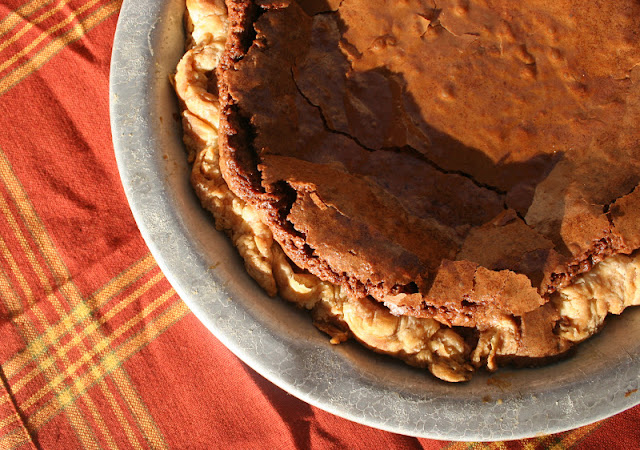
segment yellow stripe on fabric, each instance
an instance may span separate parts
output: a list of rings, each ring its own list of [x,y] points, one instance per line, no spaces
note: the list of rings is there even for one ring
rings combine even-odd
[[[91,320],[82,333],[74,333],[72,339],[62,348],[57,348],[55,354],[47,356],[44,360],[33,358],[38,364],[36,370],[31,370],[27,376],[19,378],[14,384],[14,392],[18,393],[30,381],[41,372],[56,367],[56,361],[62,361],[66,369],[63,373],[59,373],[40,390],[40,394],[33,403],[28,400],[21,405],[26,410],[50,392],[58,396],[58,390],[62,391],[63,403],[67,401],[69,392],[63,382],[68,378],[72,378],[75,372],[82,368],[85,363],[90,363],[93,356],[107,349],[110,343],[105,341],[102,335],[93,336],[94,346],[84,348],[81,358],[73,362],[69,361],[66,351],[81,343],[83,339],[98,330],[99,326],[114,316],[164,278],[161,272],[147,282],[142,288],[138,289],[124,301],[120,302],[102,317],[99,323]],[[105,436],[109,440],[108,430],[105,423],[97,413],[97,409],[90,398],[86,396],[82,398],[87,404],[88,408],[93,414],[94,419]],[[81,304],[71,312],[83,311],[83,315],[90,318],[90,310],[83,304]],[[41,348],[45,349],[53,347],[50,343],[44,342]],[[125,428],[125,433],[132,436],[134,431]],[[92,384],[99,380],[94,379]],[[78,321],[77,315],[74,321]],[[126,422],[124,426],[130,426]],[[146,428],[143,424],[142,428]]]
[[[129,406],[132,414],[136,419],[150,447],[155,448],[166,448],[167,446],[160,431],[154,421],[147,419],[152,416],[138,395],[132,388],[133,383],[128,378],[127,372],[120,367],[111,375],[113,380]]]
[[[81,414],[77,405],[72,405],[68,408],[64,408],[71,425],[79,439],[85,447],[97,447],[98,445],[92,429],[86,422],[86,418]],[[89,395],[79,400],[85,403],[94,421],[94,426],[105,438],[106,442],[115,442],[109,434],[108,429],[104,421],[100,416],[97,409]],[[30,247],[26,245],[26,240],[22,234],[19,225],[14,221],[13,231],[17,234],[16,238],[25,244],[21,247],[32,263],[36,272],[43,273],[36,261]],[[34,377],[39,373],[43,373],[48,381],[57,377],[56,371],[57,367],[53,364],[49,365],[43,364],[36,357],[37,368],[33,371]],[[33,342],[34,334],[33,326],[22,316],[15,323],[22,323],[21,330],[32,335],[27,341]],[[63,286],[59,286],[60,291],[66,291],[67,297],[70,294],[78,299],[78,303],[83,302],[79,292],[68,292],[70,285],[67,281],[70,277],[64,276]],[[60,317],[64,317],[64,312],[54,293],[47,296],[51,300],[50,302],[59,313]],[[39,311],[39,306],[35,305],[32,309],[39,321],[47,328],[48,323],[46,319]],[[60,398],[65,392],[52,391],[59,406],[61,401],[64,402],[64,397]],[[57,358],[66,366],[70,366],[70,361],[65,353]],[[48,280],[43,276],[40,280],[46,280],[48,285]],[[52,287],[48,290],[45,284],[45,290],[52,291]],[[5,212],[9,212],[9,208],[5,208]]]
[[[7,431],[3,429],[5,428],[9,425],[15,422],[20,422],[20,418],[15,414],[13,414],[8,416],[1,420],[0,421],[0,435],[2,435],[6,433]],[[2,403],[10,403],[10,399],[2,399]]]
[[[80,325],[78,319],[82,321],[90,317],[91,311],[81,304],[76,307],[79,311],[72,312],[54,326],[47,329],[45,333],[29,342],[24,352],[16,354],[3,365],[7,379],[11,380],[28,364],[35,361],[35,358],[40,356],[47,351],[47,342],[52,342],[57,344],[60,338],[74,327]],[[91,296],[87,303],[93,303],[93,310],[98,310],[126,288],[157,266],[152,256],[148,254],[117,276],[106,285]],[[118,303],[111,312],[106,313],[105,320],[108,320],[127,306],[129,295],[123,301]]]
[[[86,422],[84,416],[79,411],[76,405],[72,405],[74,406],[65,411],[70,420],[72,426],[77,435],[81,440],[82,444],[87,447],[93,447],[97,446],[97,442],[95,440],[91,429]],[[36,333],[33,326],[24,314],[20,314],[13,318],[13,320],[19,327],[24,341],[30,340],[23,335],[31,336],[35,336]],[[44,375],[46,379],[51,379],[53,374],[51,370],[44,368],[39,372]],[[60,406],[59,399],[56,392],[54,394],[54,398],[57,404]],[[7,276],[3,273],[0,273],[0,279],[4,278]]]
[[[10,432],[4,433],[0,438],[0,448],[5,449],[16,449],[29,445],[30,448],[36,448],[27,432],[25,431],[24,427],[21,426]]]
[[[109,433],[109,430],[103,418],[98,412],[98,410],[95,404],[89,395],[86,395],[78,400],[85,403],[89,412],[89,414],[95,423],[95,428],[92,428],[92,432],[97,432],[102,435],[105,440],[114,448],[115,442]]]
[[[40,35],[19,51],[0,64],[0,72],[5,70],[19,60],[23,58],[43,41],[47,38],[57,39],[53,34],[74,22],[73,29],[78,28],[80,33],[84,33],[84,30],[80,22],[77,17],[101,1],[99,0],[90,0],[73,12],[63,20],[56,24],[41,32]],[[71,30],[65,33],[65,34],[70,32]]]
[[[22,274],[18,265],[1,235],[0,237],[0,253],[7,263],[25,297],[26,303],[19,300],[18,299],[19,305],[15,305],[23,310],[34,302],[34,297],[31,288]]]
[[[92,447],[98,445],[92,429],[88,425],[84,416],[80,411],[77,405],[65,408],[65,413],[69,419],[70,423],[76,434],[84,446]],[[108,430],[104,421],[97,413],[97,409],[90,397],[86,396],[82,400],[91,412],[98,430],[109,440]],[[39,373],[43,374],[48,383],[59,375],[56,373],[58,369],[55,364],[43,364],[37,357],[34,362],[38,365],[33,371],[34,377]],[[19,314],[14,321],[20,325],[21,332],[29,335],[25,342],[32,342],[36,339],[37,333],[33,325],[27,320],[25,315]],[[22,248],[27,256],[34,266],[34,270],[38,273],[42,270],[39,266],[19,227],[16,221],[13,229],[17,239],[26,242]],[[50,303],[61,317],[65,317],[65,313],[52,287],[45,286],[45,290],[52,293],[46,296]],[[82,299],[78,292],[69,292],[70,286],[68,272],[65,268],[63,285],[58,287],[63,293],[77,297],[77,303],[81,303]],[[30,309],[46,330],[49,324],[37,304]],[[6,159],[2,158],[6,163],[2,169],[0,175],[4,175],[8,172],[11,178],[15,177]],[[67,355],[63,354],[57,359],[66,366],[71,365]],[[60,392],[55,391],[51,392],[60,406]],[[17,185],[17,191],[21,191],[22,196],[25,200],[28,196]],[[19,210],[27,206],[22,203],[15,203]],[[6,188],[10,188],[9,184],[5,182]],[[59,265],[64,266],[60,260]],[[34,235],[32,229],[30,234]],[[11,211],[6,207],[7,212]],[[43,280],[48,281],[44,276]]]
[[[0,179],[4,184],[11,197],[11,199],[18,209],[21,218],[39,250],[50,268],[56,285],[61,286],[67,284],[71,277],[67,269],[62,262],[50,238],[46,229],[40,220],[28,196],[14,172],[2,149],[0,147]]]
[[[22,234],[20,228],[10,212],[6,202],[1,209],[7,215],[17,239],[23,244],[22,249],[30,261],[35,271],[41,274],[41,280],[47,281],[46,277],[37,263],[31,249],[26,242],[26,238]],[[105,423],[100,416],[96,413],[97,409],[90,397],[83,399],[92,415],[98,430],[102,432],[109,440],[108,431]],[[55,373],[56,368],[54,364],[44,364],[40,361],[36,361],[37,365],[32,372],[33,376],[29,378],[29,381],[39,373],[44,373],[50,379]],[[48,321],[40,309],[39,305],[34,305],[31,309],[38,321],[47,329]],[[21,324],[21,327],[24,332],[30,331],[31,337],[30,342],[33,342],[35,333],[32,326],[23,316],[15,322]],[[64,312],[61,305],[58,301],[51,301],[48,303],[53,305],[60,317],[64,317]],[[65,354],[59,355],[58,360],[67,366],[71,363]],[[84,424],[76,424],[75,428],[79,436],[87,435],[83,432]],[[17,266],[12,268],[19,280],[21,275]],[[55,299],[55,292],[46,297],[50,300]],[[76,414],[75,408],[70,410],[70,414]],[[14,394],[20,390],[14,386]],[[0,245],[5,243],[0,237]],[[51,291],[53,289],[48,289],[45,284],[45,290]],[[85,443],[92,442],[85,439]],[[0,197],[4,203],[4,198]]]
[[[51,285],[31,248],[27,243],[27,238],[22,232],[20,227],[2,196],[0,196],[0,210],[4,212],[18,241],[22,243],[21,248],[41,282],[45,293],[51,295],[57,290],[63,293],[72,306],[83,303],[82,295],[71,281],[71,275],[59,256],[45,228],[38,217],[35,210],[6,157],[0,149],[0,178],[9,193],[18,212],[19,216],[48,266],[55,281],[55,285]],[[57,301],[52,301],[59,315],[62,317],[66,314]]]
[[[87,32],[120,9],[122,0],[112,0],[88,16],[78,25],[74,26],[72,29],[60,36],[56,37],[49,43],[21,65],[15,68],[0,79],[0,96],[16,84],[39,68],[56,54],[69,44],[78,40]]]
[[[83,447],[88,448],[98,448],[99,446],[94,433],[94,429],[88,424],[87,419],[80,409],[77,404],[68,405],[66,402],[66,391],[49,390],[59,408],[64,410],[72,427],[76,433]],[[85,396],[80,401],[84,402],[93,417],[98,430],[108,436],[108,430],[104,421],[97,413],[97,408],[89,396]],[[54,365],[42,365],[38,359],[36,359],[37,369],[34,374],[43,373],[47,382],[44,386],[47,386],[59,376],[57,372],[58,368]],[[34,334],[33,325],[26,320],[24,314],[17,317],[22,325],[22,330]],[[70,362],[67,356],[63,355],[59,360],[64,366],[69,366]],[[27,408],[22,402],[20,405],[24,412]]]
[[[91,317],[92,310],[97,311],[112,299],[124,289],[156,267],[155,261],[149,254],[143,259],[124,271],[120,276],[113,280],[113,284],[109,284],[107,289],[98,291],[86,301],[75,306],[73,310],[60,321],[53,326],[48,328],[43,334],[30,341],[24,351],[10,359],[4,366],[6,376],[10,381],[26,365],[47,351],[47,347],[53,344],[57,344],[62,336],[73,330],[74,327],[78,326]],[[103,316],[105,321],[109,320],[122,310],[133,300],[142,294],[136,291],[115,306]],[[88,308],[86,304],[91,304],[93,308]]]
[[[146,438],[155,440],[157,442],[163,442],[163,438],[148,414],[142,405],[130,384],[126,384],[127,380],[122,370],[120,369],[111,374],[119,389],[129,392],[125,399],[130,406],[134,418],[138,421],[141,431]],[[128,329],[125,324],[124,329],[112,334],[107,342],[104,338],[97,340],[92,347],[86,350],[80,359],[71,364],[66,362],[67,371],[41,389],[40,395],[33,402],[35,403],[52,389],[54,389],[67,378],[72,378],[75,372],[83,367],[85,362],[89,363],[94,357],[111,347],[112,341]],[[100,317],[100,324],[95,321],[90,322],[84,334],[89,334],[105,323],[147,292],[151,288],[164,279],[163,274],[159,272],[142,286],[137,289],[123,300],[118,302],[116,306]],[[14,385],[14,391],[19,392],[38,372],[32,370],[27,376],[19,378]],[[54,365],[56,361],[61,359],[60,353],[62,349],[57,349],[56,355],[51,355],[45,360],[40,362],[39,367],[48,367]],[[78,333],[73,336],[71,341],[65,344],[65,347],[72,347],[84,337]],[[130,428],[126,420],[123,424],[127,437],[136,436]],[[171,290],[168,294],[160,298],[161,302],[175,293]],[[24,408],[30,407],[32,403],[28,401],[24,403]],[[90,373],[95,374],[95,365],[90,369]],[[122,416],[121,412],[115,411],[116,416]],[[112,403],[112,407],[119,407],[118,403]],[[151,314],[153,310],[142,310]],[[92,385],[98,380],[94,378]],[[148,258],[154,263],[153,258]]]
[[[111,348],[113,341],[136,325],[159,307],[175,294],[174,290],[170,289],[144,308],[135,316],[131,318],[124,324],[107,336],[95,346],[89,349],[85,352],[73,363],[67,367],[64,372],[58,375],[49,383],[23,402],[24,409],[28,409],[36,403],[51,391],[56,389],[67,378],[72,377],[77,370],[83,365],[102,353],[107,351]],[[108,360],[113,353],[111,350],[102,360]],[[98,366],[94,364],[90,372]]]
[[[555,444],[552,448],[562,449],[571,447],[579,441],[585,438],[589,434],[595,430],[600,427],[603,422],[598,422],[588,425],[572,430],[568,432],[564,435],[559,443]]]
[[[110,301],[126,289],[130,288],[134,283],[138,281],[144,276],[157,267],[155,260],[151,254],[147,253],[142,257],[117,275],[90,295],[86,302],[92,309],[96,310],[100,309]]]
[[[81,441],[83,446],[87,448],[98,448],[98,444],[92,428],[88,423],[85,416],[80,410],[78,406],[74,404],[69,408],[64,411],[69,418],[72,427]],[[38,364],[39,373],[44,374],[48,384],[58,376],[56,365],[50,366],[43,366],[36,360]],[[31,334],[35,333],[34,326],[26,319],[24,315],[18,317],[26,320],[21,320],[23,331],[27,331]],[[65,400],[59,391],[52,391],[57,404],[61,406]],[[84,399],[90,410],[95,408],[95,406],[89,397]],[[64,365],[68,365],[69,361],[66,355],[61,360]],[[24,411],[27,408],[22,404],[19,405]],[[45,318],[38,318],[41,322]],[[100,426],[100,422],[96,423]]]
[[[164,332],[165,330],[187,315],[190,311],[183,302],[179,301],[174,303],[158,317],[146,324],[145,329],[141,331],[128,340],[113,352],[103,358],[100,365],[97,365],[92,368],[102,376],[108,375],[147,344]],[[59,412],[58,408],[49,401],[44,407],[36,411],[28,417],[28,422],[33,423],[36,429],[42,426]],[[74,389],[80,389],[79,395],[90,387],[86,375],[75,380],[74,385]],[[71,396],[68,401],[74,401]],[[166,448],[166,443],[161,445]],[[154,442],[155,438],[150,441]]]
[[[474,443],[455,442],[451,442],[450,445],[445,448],[448,450],[466,450],[470,448],[476,444]]]
[[[20,301],[14,288],[10,281],[8,276],[0,266],[0,286],[4,287],[7,289],[2,291],[3,295],[1,296],[11,315],[10,320],[19,326],[18,329],[21,333],[24,342],[34,339],[37,335],[37,331],[34,329],[20,306],[12,310],[12,305],[20,305]],[[7,302],[8,299],[10,303]]]
[[[31,330],[28,334],[29,340],[36,339],[38,332],[28,321],[26,317],[22,316],[26,309],[24,303],[14,296],[12,296],[12,308],[14,322],[21,324],[24,330]],[[49,323],[43,312],[38,304],[31,305],[27,304],[28,309],[31,311],[42,327],[46,328]],[[14,277],[19,280],[19,284],[25,284],[26,282],[17,265],[10,264]],[[61,306],[58,302],[48,302],[54,305],[54,309],[61,318],[65,313]],[[0,248],[3,247],[4,241],[0,237]],[[49,298],[56,295],[54,292],[46,297]],[[7,284],[8,279],[1,283],[3,284]],[[13,259],[10,253],[9,258]],[[5,278],[8,277],[4,273]]]
[[[100,384],[102,389],[101,389],[113,411],[115,416],[121,427],[121,428],[125,430],[125,434],[132,448],[141,449],[143,448],[137,438],[130,425],[127,421],[124,415],[120,409],[120,406],[117,402],[114,396],[107,386],[103,379]],[[117,448],[114,445],[113,448]]]
[[[98,444],[91,428],[86,421],[86,419],[75,403],[65,410],[70,423],[76,434],[85,448],[97,448]],[[22,330],[28,334],[34,334],[33,325],[26,320],[24,314],[17,317],[22,323],[24,328]],[[48,368],[43,368],[41,371],[47,380],[52,380],[55,376],[55,371]],[[58,392],[53,392],[56,405],[61,408],[63,404],[63,400]],[[18,405],[22,408],[22,404]],[[54,403],[50,401],[49,403]]]
[[[4,433],[3,429],[13,422],[20,421],[20,419],[13,409],[13,405],[12,404],[11,399],[8,393],[5,389],[0,388],[3,394],[0,400],[0,406],[4,407],[8,410],[12,410],[12,413],[0,421],[0,435]]]
[[[4,270],[0,265],[0,291],[2,294],[0,297],[3,301],[11,318],[15,317],[23,312],[22,303],[18,295],[15,291],[15,289],[9,278],[4,271]]]
[[[75,405],[65,412],[70,417],[70,421],[76,433],[81,438],[82,444],[88,447],[98,445],[93,438],[91,429],[85,421],[84,417],[80,413]],[[12,317],[12,321],[17,325],[23,341],[28,341],[37,335],[33,326],[27,318],[25,314],[17,313],[16,317]],[[6,302],[7,297],[17,297],[4,271],[0,267],[0,286],[8,287],[0,297]],[[47,380],[52,377],[52,371],[45,369],[41,371]],[[54,395],[55,403],[51,401],[48,403],[60,405],[58,396]],[[3,442],[0,439],[0,444]]]
[[[15,204],[19,207],[20,213],[31,235],[37,243],[39,249],[50,268],[59,288],[69,301],[72,307],[83,303],[83,299],[74,283],[70,281],[71,277],[66,267],[60,258],[45,228],[36,213],[34,208],[20,183],[4,153],[0,150],[0,180],[4,182]],[[159,433],[150,437],[151,439],[163,441],[163,436]],[[149,415],[144,421],[153,423],[153,418]]]
[[[39,367],[49,367],[54,365],[57,360],[69,350],[75,346],[81,343],[85,336],[95,331],[132,303],[138,299],[151,288],[164,278],[161,272],[160,272],[131,294],[121,301],[104,315],[100,317],[99,321],[93,320],[86,327],[83,334],[75,333],[71,339],[61,347],[58,347],[54,353],[47,354],[45,359],[40,361]],[[83,303],[73,310],[71,314],[67,317],[71,321],[77,322],[91,317],[91,312]],[[25,386],[37,375],[36,371],[32,370],[12,384],[15,393],[19,392]],[[43,355],[45,350],[52,345],[45,341],[38,345],[33,347],[39,353],[30,355],[30,360],[34,360]],[[107,345],[103,343],[97,343],[98,346],[103,347]],[[44,335],[32,341],[41,340]],[[6,378],[11,379],[8,374]]]
[[[91,342],[91,346],[85,346],[83,351],[83,355],[95,348],[99,348],[105,339],[104,335],[99,332],[99,325],[107,322],[103,316],[95,327],[96,321],[90,321],[88,326],[83,329],[83,333]],[[108,429],[93,402],[88,394],[84,391],[83,395],[77,396],[75,401],[82,401],[87,403],[88,407],[99,426],[99,431],[111,440]],[[66,368],[65,376],[71,378],[73,374],[69,375],[69,368],[76,364],[75,361],[72,365],[66,356],[67,352],[61,352],[59,348],[55,352],[59,355],[57,360],[63,360]],[[108,386],[103,377],[99,378],[93,377],[90,381],[92,385],[98,384],[98,386],[105,394],[111,394]],[[132,443],[134,447],[139,448],[135,439],[135,434],[129,422],[125,420],[121,424],[126,435],[134,439]],[[115,415],[125,417],[117,402],[110,405],[115,408]],[[73,338],[82,338],[81,333],[74,333]],[[94,371],[90,369],[87,373],[89,376],[94,375]],[[159,273],[158,281],[163,278],[161,273]],[[73,311],[79,310],[75,307]],[[82,344],[81,340],[78,344]]]
[[[57,12],[61,10],[64,5],[65,7],[68,1],[64,0],[59,2],[55,7],[34,19],[26,22],[25,26],[20,29],[20,30],[5,41],[0,43],[0,52],[7,48],[7,47],[15,42],[30,30],[36,25],[47,19],[52,16]],[[5,33],[0,32],[0,36]]]
[[[21,247],[32,269],[36,275],[40,283],[46,294],[49,294],[54,289],[47,289],[49,282],[44,272],[41,268],[32,250],[27,241],[27,239],[22,232],[16,219],[3,195],[0,195],[0,212],[2,212]],[[31,304],[33,299],[33,293],[27,297],[28,303]],[[62,311],[56,311],[60,314]]]
[[[15,11],[11,11],[0,23],[0,37],[10,31],[21,22],[26,20],[28,16],[50,4],[53,0],[42,1],[40,0],[32,0],[17,8]]]

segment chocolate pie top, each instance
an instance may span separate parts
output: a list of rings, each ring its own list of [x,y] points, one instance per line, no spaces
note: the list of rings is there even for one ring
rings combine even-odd
[[[560,317],[549,297],[610,254],[628,254],[640,246],[640,131],[640,68],[640,5],[635,0],[580,2],[567,0],[517,2],[509,1],[418,1],[344,0],[340,2],[227,1],[230,33],[218,70],[220,105],[220,169],[231,191],[255,208],[289,258],[298,266],[329,282],[343,285],[353,297],[369,297],[387,306],[394,313],[434,319],[446,325],[492,329],[507,321],[518,327],[516,356],[535,358],[563,353],[571,344],[556,334]]]

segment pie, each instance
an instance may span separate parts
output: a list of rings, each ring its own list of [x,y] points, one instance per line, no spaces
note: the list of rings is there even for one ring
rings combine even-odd
[[[193,162],[192,183],[205,208],[213,212],[217,227],[229,235],[245,261],[248,272],[270,295],[278,295],[310,310],[315,324],[337,344],[352,336],[375,351],[396,356],[447,381],[467,381],[479,367],[494,370],[502,364],[539,365],[569,354],[575,345],[600,330],[607,315],[640,303],[640,187],[640,5],[634,0],[582,2],[570,0],[516,2],[505,0],[306,1],[272,0],[187,0],[187,49],[175,72],[174,84],[180,100],[185,143]]]

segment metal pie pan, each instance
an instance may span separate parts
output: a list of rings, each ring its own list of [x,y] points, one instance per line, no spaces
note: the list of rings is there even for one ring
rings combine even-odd
[[[189,170],[181,140],[177,104],[168,79],[183,51],[183,0],[125,0],[119,17],[111,62],[110,87],[110,108],[113,139],[121,179],[134,216],[145,241],[171,284],[202,323],[240,359],[282,389],[317,407],[356,422],[402,434],[446,440],[483,441],[516,439],[563,431],[603,419],[638,404],[640,394],[640,309],[631,310],[609,320],[603,332],[579,346],[576,356],[564,361],[536,369],[501,370],[495,374],[479,373],[468,384],[447,384],[393,359],[369,351],[352,342],[333,347],[326,336],[314,328],[308,315],[278,298],[270,298],[250,279],[230,242],[215,229],[211,216],[201,208],[188,182]]]

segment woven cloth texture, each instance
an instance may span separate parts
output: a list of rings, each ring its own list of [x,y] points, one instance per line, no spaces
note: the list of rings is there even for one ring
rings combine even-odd
[[[131,215],[117,172],[109,125],[108,90],[110,56],[121,0],[4,0],[0,4],[0,448],[279,448],[424,448],[428,449],[489,448],[638,448],[640,411],[637,407],[600,422],[560,434],[519,441],[484,443],[457,443],[407,437],[356,424],[309,405],[278,389],[240,361],[204,328],[170,286],[145,245]]]

